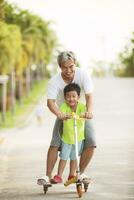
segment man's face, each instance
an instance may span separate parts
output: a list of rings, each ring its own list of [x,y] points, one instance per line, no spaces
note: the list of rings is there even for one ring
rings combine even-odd
[[[74,76],[75,70],[75,64],[73,60],[68,60],[64,62],[63,61],[60,68],[61,68],[62,73],[64,76],[64,77],[68,78],[72,78]]]

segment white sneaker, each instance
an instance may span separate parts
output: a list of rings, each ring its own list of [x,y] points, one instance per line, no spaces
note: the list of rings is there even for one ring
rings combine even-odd
[[[80,180],[84,183],[85,183],[89,184],[91,181],[91,180],[87,175],[83,174],[80,175]]]
[[[48,176],[43,176],[45,177],[42,177],[37,180],[37,184],[40,185],[47,185],[45,184],[50,185],[51,185],[50,181]]]

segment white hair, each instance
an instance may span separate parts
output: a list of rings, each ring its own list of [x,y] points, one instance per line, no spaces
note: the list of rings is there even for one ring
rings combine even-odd
[[[61,67],[61,63],[66,61],[69,60],[73,60],[74,62],[75,63],[76,63],[76,59],[75,54],[71,51],[62,51],[64,52],[60,52],[57,58],[58,65]]]

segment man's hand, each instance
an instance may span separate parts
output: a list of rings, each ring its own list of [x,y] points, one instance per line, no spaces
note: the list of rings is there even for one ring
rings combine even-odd
[[[71,118],[71,114],[70,113],[66,113],[58,112],[57,115],[58,118],[62,120],[66,120]]]
[[[83,116],[84,118],[88,119],[92,119],[93,118],[93,114],[90,112],[85,112]]]
[[[86,102],[86,106],[87,110],[86,108],[87,111],[85,113],[85,118],[90,119],[94,118],[93,117],[92,111],[93,109],[92,110],[93,104],[93,98],[92,93],[88,94],[85,94]]]

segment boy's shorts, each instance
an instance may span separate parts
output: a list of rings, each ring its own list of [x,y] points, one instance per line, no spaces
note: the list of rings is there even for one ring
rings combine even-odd
[[[70,157],[70,160],[76,160],[75,145],[73,144],[67,144],[62,141],[60,154],[59,155],[62,160],[68,160]],[[78,150],[79,156],[80,156],[83,150],[84,142],[85,141],[82,141],[78,142]]]
[[[84,145],[84,149],[88,147],[96,147],[95,131],[93,125],[93,120],[91,119],[87,120],[85,122],[85,136]],[[60,148],[61,144],[62,140],[61,142],[61,137],[60,133],[62,133],[63,125],[62,120],[61,120],[57,118],[55,122],[55,124],[53,130],[52,140],[51,141],[50,146],[52,146],[56,147],[56,146]]]

